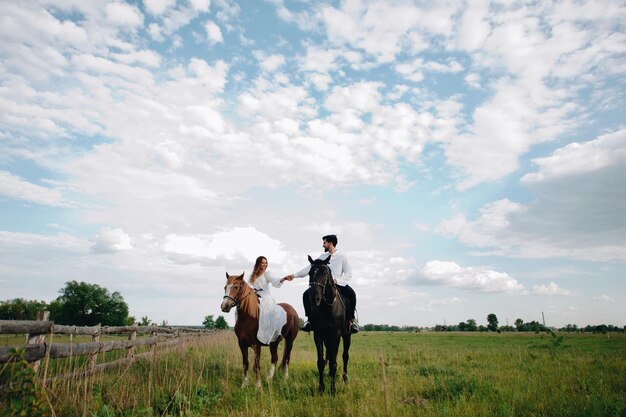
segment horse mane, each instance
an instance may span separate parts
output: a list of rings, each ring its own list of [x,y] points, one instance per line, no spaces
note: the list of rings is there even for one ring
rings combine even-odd
[[[239,306],[239,310],[244,313],[253,318],[259,318],[259,301],[252,287],[251,287],[243,280],[243,287],[241,299]]]

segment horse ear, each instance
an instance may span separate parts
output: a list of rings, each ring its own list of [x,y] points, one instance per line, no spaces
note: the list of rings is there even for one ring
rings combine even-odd
[[[308,259],[311,264],[315,263],[314,262],[310,255],[308,255]]]
[[[243,280],[244,278],[245,272],[246,271],[242,272],[241,276],[239,278]]]
[[[324,264],[327,265],[330,263],[331,255],[330,255],[324,260]]]
[[[228,272],[225,273],[227,280],[229,277]]]

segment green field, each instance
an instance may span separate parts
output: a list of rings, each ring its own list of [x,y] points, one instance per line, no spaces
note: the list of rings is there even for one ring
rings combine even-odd
[[[160,354],[153,360],[145,359],[124,368],[85,378],[56,381],[46,391],[56,416],[375,416],[626,416],[626,334],[599,335],[567,334],[560,340],[548,334],[486,333],[398,333],[364,332],[354,335],[349,372],[350,380],[346,386],[338,380],[336,396],[317,394],[316,356],[312,336],[301,332],[295,344],[288,382],[278,370],[271,385],[264,379],[269,366],[269,350],[264,347],[262,361],[263,387],[257,391],[252,386],[241,389],[242,371],[240,354],[232,331],[227,331]]]

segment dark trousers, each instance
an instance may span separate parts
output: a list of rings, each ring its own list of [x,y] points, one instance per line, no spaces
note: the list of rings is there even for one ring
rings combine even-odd
[[[342,296],[343,297],[348,300],[346,315],[348,320],[352,320],[355,318],[356,298],[356,294],[354,290],[348,285],[343,286],[337,285],[337,288]],[[307,289],[303,294],[303,303],[305,311],[306,317],[310,316],[310,289]]]

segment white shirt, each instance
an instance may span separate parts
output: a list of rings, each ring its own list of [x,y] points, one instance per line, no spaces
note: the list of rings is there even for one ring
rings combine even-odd
[[[254,289],[263,291],[259,294],[262,296],[270,296],[270,284],[278,288],[282,286],[281,277],[277,277],[272,274],[268,271],[265,271],[262,275],[258,276],[252,285]]]
[[[347,285],[352,276],[352,269],[346,257],[338,251],[331,255],[328,251],[323,253],[316,259],[326,260],[328,256],[331,256],[329,265],[333,277],[337,282],[338,285],[343,286]],[[293,275],[297,278],[308,276],[311,266],[310,264]]]

